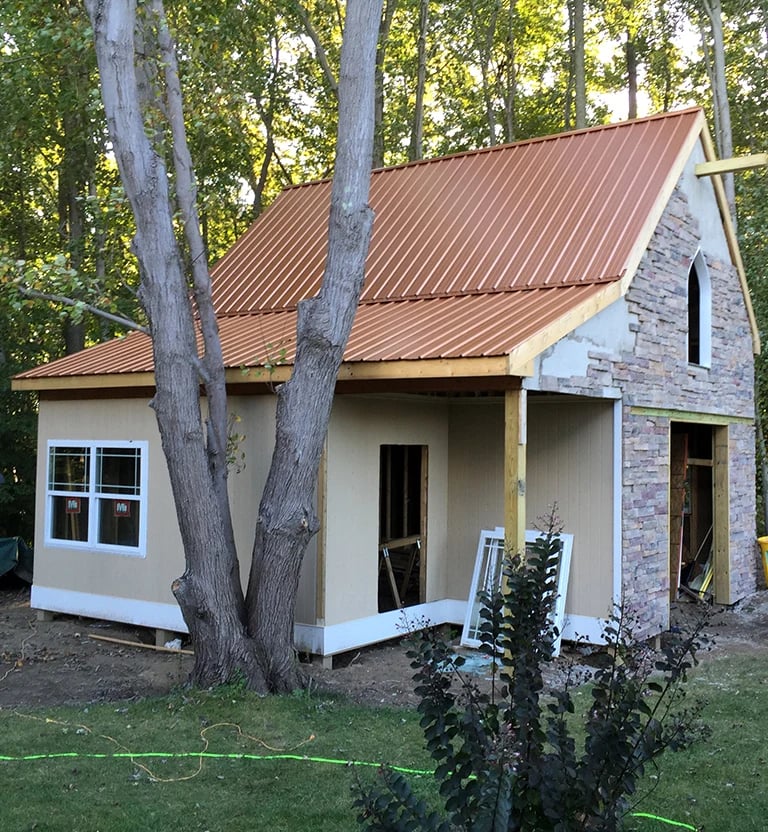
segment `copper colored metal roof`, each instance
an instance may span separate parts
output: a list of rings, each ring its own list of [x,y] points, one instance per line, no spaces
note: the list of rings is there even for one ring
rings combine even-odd
[[[366,284],[344,360],[368,362],[508,355],[555,324],[575,308],[634,271],[693,144],[705,125],[699,108],[374,171],[369,201],[375,212],[374,230],[366,268]],[[287,189],[213,268],[214,301],[219,314],[225,360],[228,366],[258,366],[277,355],[289,364],[294,354],[296,303],[317,292],[324,267],[330,192],[329,180]],[[153,369],[149,338],[136,333],[22,374],[21,378],[143,372]]]

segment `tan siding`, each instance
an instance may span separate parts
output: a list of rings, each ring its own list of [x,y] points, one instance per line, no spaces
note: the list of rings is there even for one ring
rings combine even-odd
[[[612,485],[613,402],[570,402],[563,398],[547,403],[528,396],[526,527],[531,530],[556,500],[565,531],[576,535],[566,611],[577,615],[603,617],[609,609],[612,596]],[[453,402],[450,423],[449,564],[448,597],[467,598],[480,530],[503,525],[503,500],[504,413],[502,400]]]
[[[39,459],[37,484],[34,580],[36,584],[47,587],[165,603],[175,603],[170,587],[172,581],[182,573],[184,568],[183,553],[165,464],[154,415],[144,399],[94,400],[85,402],[45,401],[40,403],[38,446]],[[101,552],[92,552],[44,546],[45,481],[47,444],[49,440],[149,440],[149,452],[147,554],[144,558]]]
[[[574,533],[574,545],[566,611],[583,616],[604,617],[611,609],[613,581],[613,461],[613,402],[568,402],[562,399],[550,402],[529,397],[528,444],[528,510],[529,526],[555,502],[565,531]]]
[[[377,614],[378,556],[379,455],[381,444],[428,445],[429,473],[427,567],[426,601],[445,597],[447,443],[448,437],[446,403],[414,399],[341,397],[335,399],[328,440],[326,538],[326,625]]]
[[[504,525],[504,411],[503,400],[453,401],[450,412],[450,440],[448,509],[449,527],[449,561],[447,597],[467,600],[480,531]]]

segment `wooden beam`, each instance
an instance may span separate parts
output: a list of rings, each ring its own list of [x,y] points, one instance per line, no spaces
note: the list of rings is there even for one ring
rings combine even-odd
[[[94,389],[146,387],[155,388],[154,374],[150,372],[140,372],[138,373],[118,373],[97,375],[75,376],[58,376],[19,378],[12,379],[11,388],[15,391],[82,390]]]
[[[634,416],[646,416],[668,418],[674,421],[690,423],[696,423],[713,425],[746,424],[750,425],[754,423],[754,417],[726,415],[702,412],[686,411],[681,411],[673,409],[637,406],[630,406],[630,414]]]
[[[733,157],[726,159],[700,163],[695,166],[695,174],[699,177],[709,176],[728,173],[768,166],[768,152],[739,157]]]
[[[504,505],[505,543],[507,550],[516,553],[525,553],[526,503],[526,465],[527,395],[525,389],[520,388],[505,392]]]
[[[731,604],[730,569],[729,455],[727,426],[713,428],[713,456],[714,466],[713,501],[714,599],[717,604]]]

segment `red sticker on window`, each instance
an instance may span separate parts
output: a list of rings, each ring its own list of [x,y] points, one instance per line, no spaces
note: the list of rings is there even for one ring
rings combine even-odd
[[[65,497],[65,513],[70,514],[77,514],[81,513],[81,498],[77,497]]]
[[[131,503],[127,501],[115,500],[114,503],[114,517],[131,517]]]

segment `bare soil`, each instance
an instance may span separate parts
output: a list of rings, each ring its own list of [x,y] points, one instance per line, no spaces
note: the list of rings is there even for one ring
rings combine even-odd
[[[146,647],[125,645],[92,637],[96,636],[154,645],[154,630],[59,614],[49,621],[40,621],[29,605],[29,586],[10,576],[0,577],[0,707],[37,706],[135,699],[164,694],[185,684],[192,665],[192,657],[179,652],[159,652]],[[412,672],[402,644],[397,640],[335,657],[332,671],[314,663],[305,666],[314,688],[345,694],[357,702],[374,705],[413,706],[416,701],[412,691]],[[751,653],[764,660],[768,655],[768,590],[753,594],[731,608],[715,608],[706,632],[716,642],[704,657],[732,653]],[[547,671],[554,677],[565,672],[568,665],[589,663],[588,651],[566,645],[561,658]],[[695,615],[695,604],[681,603],[674,608],[676,626]]]

